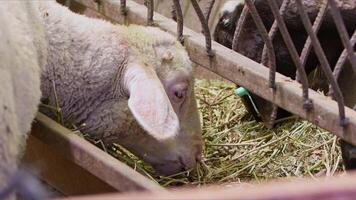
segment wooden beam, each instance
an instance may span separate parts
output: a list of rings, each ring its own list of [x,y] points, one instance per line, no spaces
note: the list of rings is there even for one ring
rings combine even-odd
[[[130,167],[114,158],[71,131],[63,127],[43,114],[39,112],[32,127],[31,134],[29,138],[27,150],[24,161],[39,170],[39,176],[56,189],[66,195],[72,195],[94,193],[110,192],[117,191],[121,192],[136,191],[146,191],[163,193],[167,191],[157,184],[135,171]]]
[[[92,194],[109,193],[118,192],[118,190],[109,185],[104,181],[91,174],[86,170],[60,155],[54,150],[39,139],[31,134],[27,140],[25,155],[23,158],[22,163],[34,169],[35,176],[36,176],[55,189],[61,194],[65,196]]]
[[[346,115],[349,121],[348,127],[343,128],[339,123],[338,108],[336,102],[328,97],[323,96],[312,90],[309,90],[310,98],[313,102],[313,110],[308,113],[303,109],[303,103],[301,85],[295,81],[277,73],[276,80],[277,92],[275,93],[269,88],[268,80],[269,70],[260,64],[215,42],[212,45],[216,55],[211,59],[207,54],[205,48],[205,40],[202,34],[199,34],[185,27],[184,32],[186,48],[192,61],[197,64],[204,67],[228,80],[245,87],[254,93],[301,117],[333,133],[351,143],[356,145],[356,112],[346,107]],[[127,0],[128,15],[125,18],[120,12],[120,3],[116,0],[104,0],[98,1],[90,0],[74,0],[98,12],[107,18],[120,24],[132,23],[146,25],[147,10],[145,6],[134,2],[130,0]],[[155,12],[154,19],[156,26],[174,35],[176,32],[176,23],[172,20],[165,17]]]
[[[140,199],[151,200],[181,200],[185,199],[206,200],[244,200],[248,199],[259,200],[297,200],[301,199],[306,200],[330,200],[335,199],[351,200],[356,198],[356,174],[354,172],[341,177],[333,177],[321,178],[317,180],[307,179],[301,180],[299,179],[291,181],[283,180],[254,185],[243,185],[235,184],[234,186],[226,187],[217,186],[209,187],[204,187],[192,189],[181,189],[163,194],[131,193],[121,194],[110,194],[87,196],[67,198],[71,200],[105,200],[114,199],[119,200],[123,199],[130,200]]]

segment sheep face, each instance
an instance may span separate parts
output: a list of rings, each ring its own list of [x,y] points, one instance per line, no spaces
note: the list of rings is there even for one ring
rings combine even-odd
[[[137,26],[121,27],[120,33],[129,41],[130,52],[134,54],[135,59],[129,65],[125,75],[125,84],[129,94],[128,107],[138,123],[145,131],[139,129],[135,134],[131,134],[127,137],[120,138],[119,142],[153,165],[158,172],[166,175],[193,168],[200,157],[201,151],[201,130],[194,92],[193,88],[194,84],[192,73],[191,63],[187,54],[183,47],[171,36],[155,28],[144,28]]]
[[[196,160],[200,160],[202,143],[201,136],[201,130],[193,88],[193,80],[190,74],[184,70],[179,71],[172,71],[172,73],[166,76],[160,76],[156,84],[164,86],[162,94],[168,99],[160,101],[160,105],[147,105],[147,103],[130,104],[134,97],[130,94],[130,99],[126,102],[119,102],[116,107],[120,117],[117,120],[119,125],[112,134],[103,136],[105,143],[119,143],[139,157],[152,165],[159,174],[168,175],[176,173],[184,170],[191,169],[195,166]],[[145,110],[149,106],[148,112],[152,112],[152,108],[158,111],[155,115],[159,115],[156,120],[164,115],[164,124],[177,124],[177,126],[172,126],[158,125],[162,127],[149,127],[156,122],[151,122],[150,125],[144,125],[146,120],[152,120],[138,117],[134,115],[146,115],[142,113],[138,114],[134,114],[136,109]],[[157,100],[161,98],[160,95],[152,94],[152,89],[146,90],[140,92],[140,97],[146,96],[141,101],[154,101],[141,92],[148,92],[148,95]],[[166,114],[159,108],[164,108],[164,110],[170,110],[171,114]],[[152,115],[145,113],[151,118]],[[147,82],[144,84],[153,84]]]

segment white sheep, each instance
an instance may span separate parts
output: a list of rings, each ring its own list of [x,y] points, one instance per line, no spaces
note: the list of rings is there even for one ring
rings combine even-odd
[[[194,166],[201,153],[201,130],[193,88],[193,81],[191,64],[184,48],[170,35],[156,28],[133,26],[118,26],[102,20],[92,19],[73,13],[66,8],[52,1],[5,1],[0,3],[0,61],[0,79],[2,84],[0,88],[0,156],[2,168],[15,169],[31,123],[36,113],[42,91],[42,98],[47,99],[52,106],[56,103],[53,96],[56,91],[64,117],[74,116],[76,124],[86,123],[83,131],[108,143],[118,142],[151,164],[160,174],[171,174]],[[6,175],[0,173],[0,180],[6,180]],[[0,188],[5,185],[7,181],[0,181]],[[53,91],[53,82],[56,87]]]
[[[41,12],[45,22],[45,28],[48,38],[48,64],[45,72],[42,76],[42,87],[43,97],[48,99],[50,105],[56,105],[55,92],[65,120],[74,117],[76,125],[86,123],[82,131],[109,144],[115,142],[121,144],[146,161],[152,164],[156,170],[162,174],[170,174],[194,167],[201,150],[201,131],[197,108],[193,90],[193,80],[191,63],[185,49],[169,34],[156,28],[139,26],[121,26],[97,19],[90,19],[84,16],[73,13],[66,8],[54,2],[49,2]]]
[[[40,89],[40,75],[46,64],[46,45],[42,19],[38,10],[40,2],[32,1],[25,2],[21,1],[2,1],[0,4],[0,22],[1,26],[0,31],[0,80],[1,84],[0,89],[0,161],[0,190],[4,188],[8,182],[10,176],[17,168],[19,157],[21,155],[27,134],[30,130],[31,123],[36,113],[41,94]]]

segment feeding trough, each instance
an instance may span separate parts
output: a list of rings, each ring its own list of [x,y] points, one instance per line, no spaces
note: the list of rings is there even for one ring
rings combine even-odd
[[[72,131],[67,129],[41,113],[38,113],[29,138],[28,139],[26,152],[24,156],[23,162],[33,167],[38,174],[39,178],[43,180],[62,194],[67,196],[89,194],[97,193],[137,191],[142,190],[162,192],[165,190],[162,187],[146,178],[126,165],[115,159]]]

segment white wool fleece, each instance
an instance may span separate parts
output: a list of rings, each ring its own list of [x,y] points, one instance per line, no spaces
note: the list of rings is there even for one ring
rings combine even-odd
[[[8,170],[16,170],[17,166],[18,158],[22,151],[24,146],[27,134],[30,131],[31,123],[36,113],[41,94],[40,89],[40,75],[46,64],[46,46],[45,36],[42,19],[38,10],[40,1],[0,1],[0,61],[0,127],[0,169]],[[2,170],[0,172],[0,189],[6,184],[6,178]]]

